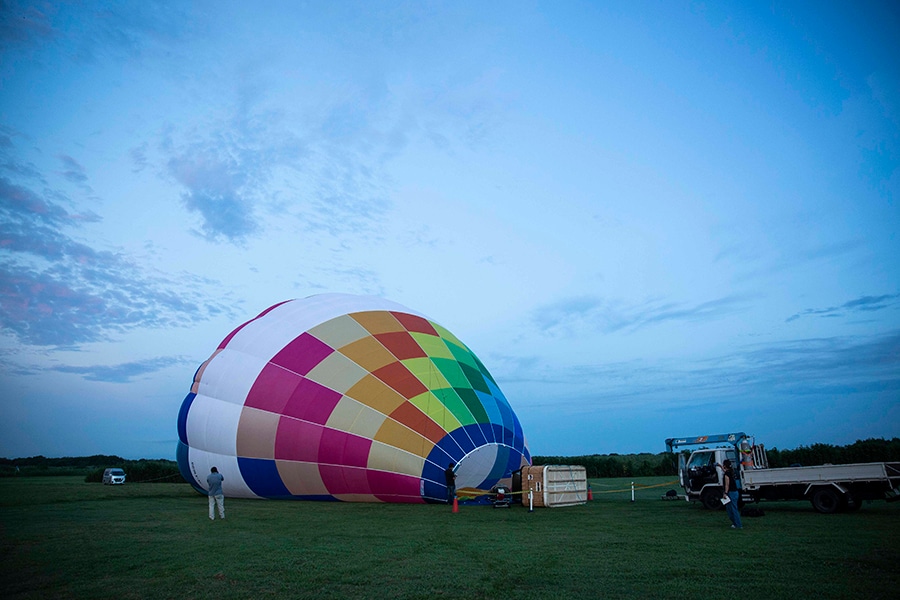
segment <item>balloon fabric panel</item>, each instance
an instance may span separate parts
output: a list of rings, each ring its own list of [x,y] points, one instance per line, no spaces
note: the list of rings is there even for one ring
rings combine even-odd
[[[400,393],[407,400],[411,398],[427,391],[427,388],[399,361],[387,365],[373,372],[373,374],[393,389]]]
[[[341,398],[341,394],[306,378],[302,377],[282,410],[282,414],[318,424],[324,424]]]
[[[397,360],[378,340],[372,337],[367,337],[355,341],[345,346],[340,348],[340,352],[366,370],[371,372],[387,365]]]
[[[288,371],[301,375],[306,375],[311,369],[317,365],[329,354],[334,350],[308,333],[304,333],[286,346],[271,359],[271,364],[279,366]]]
[[[278,415],[274,413],[245,406],[242,412],[237,431],[237,455],[247,457],[275,459],[275,443],[277,430],[280,419]]]

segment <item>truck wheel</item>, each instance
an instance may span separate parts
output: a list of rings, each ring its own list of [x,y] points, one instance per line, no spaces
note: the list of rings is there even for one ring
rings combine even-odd
[[[721,509],[723,506],[720,501],[722,497],[722,490],[718,489],[706,489],[701,496],[701,502],[706,509],[713,510]]]
[[[837,491],[830,487],[825,487],[814,492],[811,498],[811,502],[815,510],[823,514],[831,514],[837,511],[842,503]]]

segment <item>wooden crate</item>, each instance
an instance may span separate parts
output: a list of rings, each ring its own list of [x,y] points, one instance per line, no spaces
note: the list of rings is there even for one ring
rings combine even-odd
[[[557,507],[577,505],[587,503],[587,480],[585,467],[570,465],[542,465],[540,466],[526,466],[521,470],[522,502],[523,506],[529,507],[529,492],[532,492],[533,507]]]

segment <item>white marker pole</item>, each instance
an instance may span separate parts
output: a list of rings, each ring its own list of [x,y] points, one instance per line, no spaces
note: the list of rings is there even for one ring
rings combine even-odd
[[[633,502],[635,501],[634,488],[634,483],[632,480],[631,485],[631,502]]]
[[[529,512],[533,512],[533,490],[529,490]]]

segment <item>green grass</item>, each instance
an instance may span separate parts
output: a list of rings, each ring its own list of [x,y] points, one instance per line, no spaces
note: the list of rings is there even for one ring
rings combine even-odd
[[[206,499],[184,484],[133,484],[115,487],[84,483],[80,477],[0,479],[0,596],[4,598],[379,598],[670,598],[735,596],[766,598],[890,598],[900,586],[900,504],[873,503],[852,514],[819,515],[803,502],[762,504],[766,517],[745,520],[744,531],[730,530],[724,511],[710,512],[683,501],[661,501],[660,496],[673,485],[637,490],[634,504],[627,489],[631,480],[592,480],[594,501],[584,506],[528,511],[520,507],[505,509],[462,505],[456,515],[447,506],[286,502],[226,499],[226,521],[208,521]],[[667,478],[636,478],[643,485],[665,482]]]

